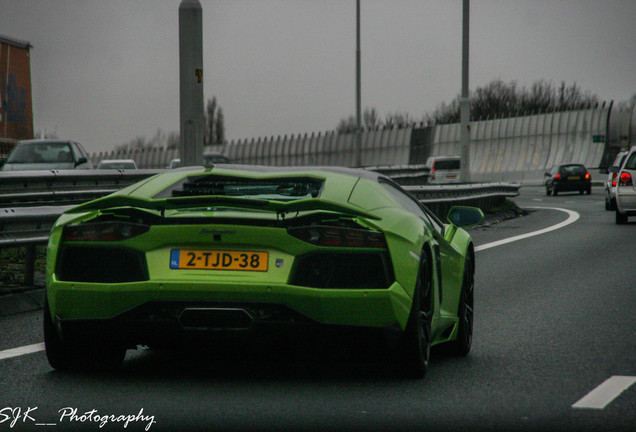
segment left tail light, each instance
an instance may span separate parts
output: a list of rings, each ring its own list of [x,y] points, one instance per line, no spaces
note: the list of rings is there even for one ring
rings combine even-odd
[[[90,223],[80,224],[73,226],[65,226],[63,236],[63,241],[122,241],[143,234],[149,230],[149,226],[141,224],[137,224],[121,222],[101,222],[97,223]]]
[[[388,248],[384,234],[378,231],[361,229],[326,226],[309,226],[307,227],[297,227],[288,229],[289,234],[301,240],[318,246],[337,247],[378,248]]]

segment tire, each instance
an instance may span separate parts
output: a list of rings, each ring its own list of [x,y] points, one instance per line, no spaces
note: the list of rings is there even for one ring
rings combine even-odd
[[[607,211],[612,210],[609,198],[607,196],[605,199],[605,210]]]
[[[474,265],[472,257],[469,255],[466,259],[463,280],[458,308],[458,331],[456,340],[447,344],[450,354],[458,356],[466,356],[470,351],[472,345],[473,335],[473,325],[474,317],[473,313],[474,307]]]
[[[549,187],[546,186],[546,195],[549,196],[551,195],[551,189],[550,191]]]
[[[122,363],[125,356],[126,348],[112,344],[98,344],[91,341],[84,344],[71,341],[65,341],[60,338],[51,318],[48,300],[45,300],[43,320],[44,339],[46,355],[49,363],[55,370],[70,371],[86,370],[107,371],[116,370]]]
[[[589,187],[586,189],[586,193],[589,195],[591,195],[591,187]]]
[[[406,377],[419,379],[424,377],[429,366],[432,335],[431,331],[432,311],[432,286],[428,254],[423,253],[420,262],[417,281],[414,293],[412,305],[406,328],[402,336],[399,347],[399,355],[400,369]]]
[[[558,191],[556,187],[553,187],[553,195],[556,196],[558,195]]]
[[[623,214],[618,211],[618,208],[615,213],[616,217],[616,224],[626,224],[628,220],[628,218],[627,214]]]

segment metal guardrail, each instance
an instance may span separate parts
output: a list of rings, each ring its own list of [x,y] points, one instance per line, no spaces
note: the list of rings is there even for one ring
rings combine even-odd
[[[77,204],[109,194],[165,170],[136,170],[132,171],[114,170],[53,170],[49,171],[0,171],[0,208],[7,207],[29,207],[47,205]]]
[[[385,166],[378,166],[366,167],[365,169],[380,173],[389,177],[401,185],[421,185],[427,183],[430,170],[426,165],[387,165]]]
[[[33,265],[35,254],[35,246],[46,244],[53,224],[62,213],[73,206],[111,193],[165,170],[140,170],[130,171],[109,170],[43,171],[0,172],[0,248],[27,246],[27,254],[25,265],[25,285],[33,284]],[[473,205],[484,209],[498,206],[508,197],[518,196],[521,185],[508,183],[463,184],[443,185],[421,185],[428,174],[427,169],[421,165],[414,166],[387,166],[366,168],[386,175],[402,185],[404,189],[412,193],[438,215],[444,215],[452,205]],[[420,185],[412,185],[418,181]]]

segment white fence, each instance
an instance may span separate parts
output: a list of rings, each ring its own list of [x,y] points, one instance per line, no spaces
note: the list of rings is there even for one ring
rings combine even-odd
[[[582,163],[589,167],[598,167],[606,150],[607,130],[610,107],[604,105],[590,109],[487,120],[471,122],[471,181],[509,181],[532,182],[541,181],[545,170],[561,162]],[[344,166],[356,166],[357,147],[355,134],[339,134],[335,132],[232,141],[206,150],[226,155],[235,163],[280,166],[321,165]],[[429,133],[413,133],[423,128],[388,129],[373,131],[364,131],[361,136],[362,166],[393,165],[405,165],[423,162],[427,156],[460,154],[460,124],[428,126]],[[167,167],[172,159],[178,157],[178,150],[157,148],[149,150],[137,150],[94,154],[91,160],[95,163],[102,159],[134,159],[140,168],[154,169]]]

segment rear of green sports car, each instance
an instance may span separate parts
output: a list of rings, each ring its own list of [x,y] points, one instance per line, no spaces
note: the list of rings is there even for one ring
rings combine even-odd
[[[387,197],[376,178],[356,175],[346,171],[240,170],[215,168],[177,171],[156,176],[112,195],[79,206],[64,214],[52,229],[47,254],[47,302],[45,314],[48,359],[55,368],[73,367],[73,359],[82,357],[81,341],[103,344],[121,356],[121,351],[139,345],[160,345],[193,337],[204,338],[214,335],[321,328],[365,329],[400,335],[408,326],[422,247],[431,235]],[[443,317],[442,301],[439,297],[434,323],[445,323],[448,328],[457,321],[455,310]],[[458,292],[448,294],[456,306]]]

